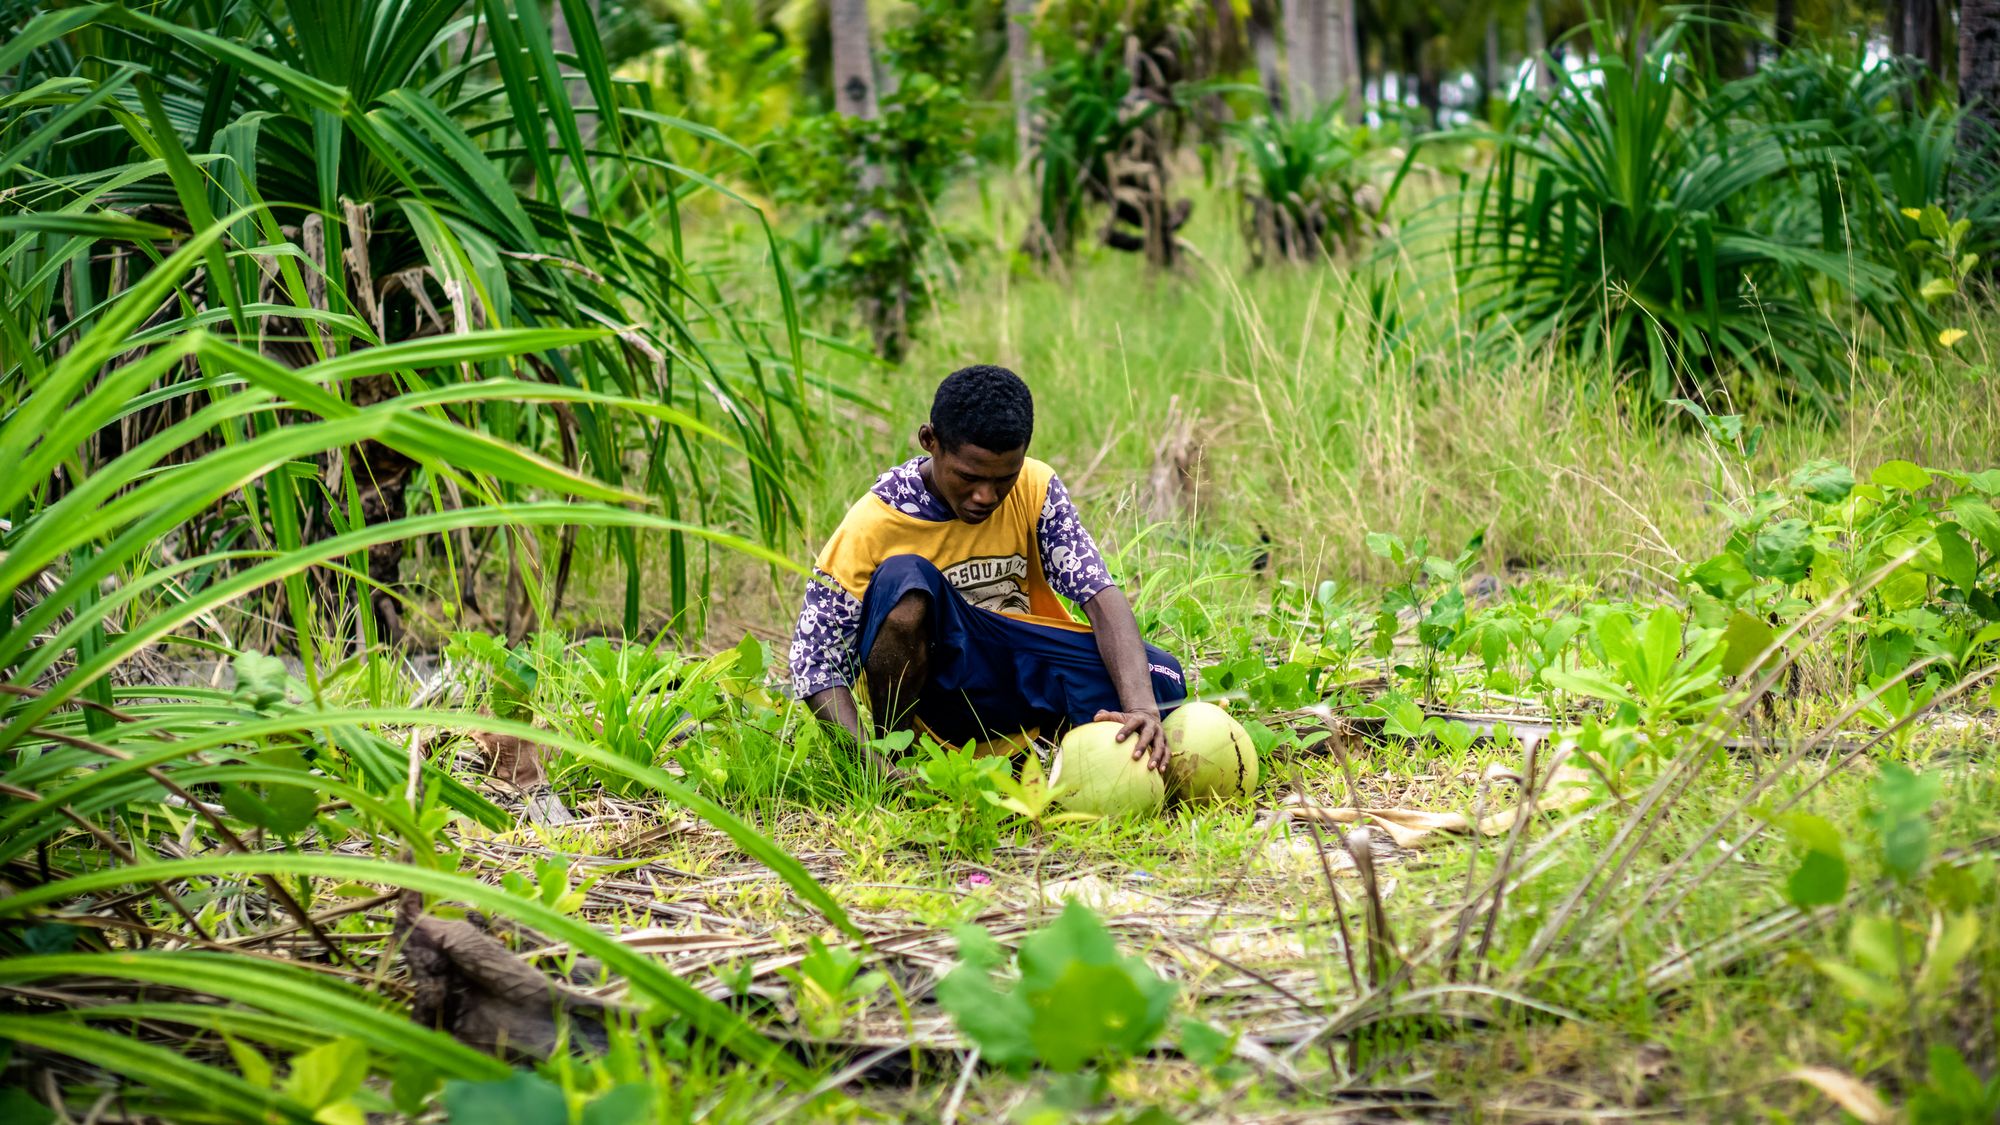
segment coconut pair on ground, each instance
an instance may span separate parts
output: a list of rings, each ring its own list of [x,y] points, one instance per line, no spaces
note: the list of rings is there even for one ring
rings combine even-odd
[[[1059,799],[1071,810],[1109,817],[1147,816],[1160,810],[1170,789],[1178,800],[1194,803],[1223,801],[1254,790],[1258,781],[1258,757],[1247,731],[1221,708],[1206,702],[1190,702],[1176,709],[1162,724],[1172,755],[1164,777],[1132,757],[1132,742],[1118,742],[1119,723],[1099,722],[1076,727],[1061,741],[1050,782],[1067,790]]]

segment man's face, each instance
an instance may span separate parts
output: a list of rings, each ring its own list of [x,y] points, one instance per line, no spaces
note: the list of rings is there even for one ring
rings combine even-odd
[[[970,443],[962,444],[955,449],[946,449],[927,422],[919,430],[919,441],[931,458],[931,483],[934,490],[960,521],[976,524],[985,521],[1003,502],[1016,483],[1026,457],[1026,447],[998,453]]]

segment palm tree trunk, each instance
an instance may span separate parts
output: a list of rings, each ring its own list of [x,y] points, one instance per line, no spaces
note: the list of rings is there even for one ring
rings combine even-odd
[[[1554,77],[1548,65],[1547,51],[1548,47],[1542,0],[1528,0],[1525,22],[1526,52],[1531,61],[1535,89],[1546,90],[1554,85]]]
[[[1398,84],[1398,101],[1408,105],[1411,92],[1416,90],[1420,105],[1422,96],[1420,72],[1421,33],[1414,25],[1406,24],[1398,32],[1399,63]]]
[[[1032,46],[1031,26],[1034,16],[1034,0],[1006,0],[1007,48],[1017,147],[1017,163],[1025,167],[1034,140],[1030,105],[1035,67]]]
[[[1973,159],[1966,162],[1975,181],[1983,184],[1990,176],[1989,163],[1995,149],[1996,136],[2000,136],[2000,0],[1961,0],[1959,12],[1959,91],[1963,114],[1959,128],[1960,151]]]
[[[1283,83],[1279,62],[1278,30],[1274,25],[1273,0],[1252,0],[1249,9],[1248,36],[1260,83],[1272,114],[1283,113],[1285,106]]]
[[[1946,78],[1944,51],[1944,25],[1947,17],[1943,9],[1943,0],[1919,0],[1912,6],[1918,11],[1919,17],[1916,33],[1920,50],[1920,56],[1926,65],[1927,79],[1933,89]]]
[[[1295,110],[1309,109],[1313,103],[1311,81],[1312,53],[1306,32],[1316,0],[1282,0],[1282,32],[1284,44],[1286,81],[1289,102]]]
[[[877,114],[877,93],[869,25],[867,0],[829,0],[834,96],[834,105],[838,112],[865,119],[873,119]]]
[[[1927,88],[1941,79],[1943,72],[1943,30],[1941,24],[1940,0],[1890,0],[1887,11],[1887,29],[1891,56],[1922,64],[1916,78]]]
[[[1355,40],[1355,16],[1353,0],[1286,0],[1285,16],[1291,97],[1295,107],[1319,108],[1339,98],[1345,98],[1344,112],[1350,120],[1359,120],[1361,105],[1358,56]]]
[[[1329,0],[1285,0],[1284,5],[1284,58],[1292,92],[1292,107],[1297,108],[1317,108],[1326,104],[1332,76],[1328,70],[1326,23]]]
[[[1327,27],[1329,41],[1327,53],[1330,71],[1329,95],[1343,98],[1344,115],[1349,122],[1359,122],[1363,110],[1356,30],[1356,14],[1354,0],[1327,0],[1330,11]]]
[[[1505,96],[1501,75],[1501,42],[1497,13],[1489,11],[1486,21],[1481,61],[1480,102],[1480,114],[1490,115],[1495,100]]]

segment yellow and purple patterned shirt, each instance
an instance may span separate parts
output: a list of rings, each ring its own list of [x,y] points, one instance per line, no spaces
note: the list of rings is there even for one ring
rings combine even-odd
[[[929,559],[971,604],[1025,620],[1082,630],[1057,596],[1080,606],[1114,582],[1062,483],[1047,464],[1029,457],[1013,490],[993,515],[979,525],[963,523],[925,486],[920,472],[927,458],[918,457],[886,471],[849,512],[821,550],[799,616],[789,658],[794,693],[801,699],[831,687],[853,685],[859,670],[858,646],[862,599],[874,570],[888,557],[910,553]]]

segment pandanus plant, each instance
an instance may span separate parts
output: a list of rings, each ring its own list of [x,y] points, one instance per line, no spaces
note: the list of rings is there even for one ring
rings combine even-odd
[[[99,319],[99,305],[147,272],[160,246],[105,242],[87,225],[102,211],[152,223],[168,240],[226,219],[227,234],[171,303],[290,366],[357,349],[484,328],[599,327],[607,331],[527,355],[530,375],[541,382],[648,401],[670,413],[635,416],[584,401],[528,411],[508,402],[460,402],[451,409],[478,433],[530,447],[598,480],[657,498],[668,512],[718,519],[738,509],[767,543],[788,527],[793,511],[783,485],[785,465],[808,431],[805,375],[787,278],[772,277],[783,319],[779,345],[723,311],[682,255],[678,210],[689,193],[723,188],[670,160],[668,140],[684,123],[653,108],[647,86],[615,80],[586,3],[568,0],[556,12],[536,0],[350,0],[313,5],[305,14],[275,2],[220,6],[180,1],[144,7],[15,8],[0,56],[5,91],[0,210],[25,223],[9,257],[8,374],[33,379],[45,359]],[[379,442],[363,442],[323,458],[303,519],[307,539],[331,534],[344,520],[375,524],[401,513],[427,483],[412,461]],[[480,378],[477,365],[416,366],[421,383],[379,373],[334,389],[357,406]],[[365,567],[378,588],[373,624],[395,625],[400,544],[374,550]],[[637,628],[643,538],[622,529],[609,536],[627,571],[626,626]],[[684,535],[665,537],[674,611],[689,608],[691,572]],[[725,473],[728,459],[743,466],[741,496],[692,484]],[[128,441],[169,422],[158,409],[137,413],[120,433]],[[284,255],[246,256],[244,247],[287,244]],[[560,51],[551,24],[568,27]],[[556,571],[566,576],[572,538]]]
[[[1602,52],[1585,71],[1555,69],[1555,86],[1517,111],[1504,131],[1473,130],[1459,136],[1496,146],[1494,163],[1458,212],[1455,248],[1464,306],[1482,331],[1513,336],[1532,346],[1552,341],[1585,363],[1639,376],[1661,398],[1692,392],[1729,373],[1747,372],[1778,395],[1831,403],[1850,369],[1844,327],[1855,307],[1891,342],[1908,342],[1922,325],[1922,311],[1905,300],[1893,269],[1875,254],[1848,252],[1841,209],[1764,208],[1768,185],[1849,176],[1851,152],[1818,134],[1764,117],[1742,87],[1718,87],[1695,70],[1681,44],[1687,24],[1674,24],[1644,49],[1619,42],[1607,25],[1595,28]]]
[[[727,811],[649,763],[505,718],[404,706],[363,607],[399,598],[383,550],[421,538],[605,528],[637,576],[643,542],[717,544],[796,571],[797,565],[748,536],[782,526],[784,443],[808,418],[795,344],[775,353],[706,307],[676,244],[675,208],[705,182],[653,155],[664,119],[613,84],[581,5],[566,6],[576,52],[556,54],[545,11],[523,4],[325,3],[306,16],[276,5],[51,8],[0,15],[0,583],[9,611],[0,640],[0,1036],[38,1077],[33,1094],[84,1114],[113,1078],[126,1111],[171,1119],[350,1120],[385,1107],[425,1113],[443,1082],[504,1079],[509,1065],[407,1015],[395,932],[362,912],[393,907],[404,925],[438,901],[467,905],[568,945],[629,982],[632,1002],[757,1071],[798,1083],[803,1068],[734,1011],[548,901],[472,878],[452,822],[505,828],[507,815],[454,771],[450,736],[481,731],[541,741],[706,818],[851,936],[843,911],[797,862]],[[161,659],[204,650],[233,662],[236,676],[185,687]],[[743,496],[683,479],[729,459],[750,466]],[[717,524],[738,498],[757,513],[739,534]],[[425,505],[398,503],[393,475]]]

